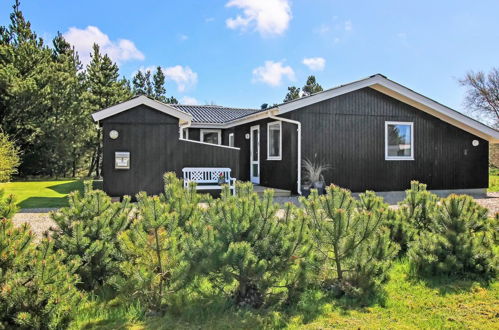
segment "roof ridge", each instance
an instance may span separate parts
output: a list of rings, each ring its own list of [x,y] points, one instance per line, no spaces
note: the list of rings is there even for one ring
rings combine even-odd
[[[172,106],[177,107],[195,107],[214,108],[230,109],[239,110],[253,110],[258,111],[262,109],[260,109],[246,107],[248,108],[241,107],[237,107],[218,105],[199,105],[179,104],[171,104]]]

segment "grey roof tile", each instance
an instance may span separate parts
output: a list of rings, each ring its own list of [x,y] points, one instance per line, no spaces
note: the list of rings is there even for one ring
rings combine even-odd
[[[213,105],[190,105],[170,104],[170,106],[174,107],[179,110],[189,113],[193,116],[193,122],[212,123],[224,123],[247,116],[256,112],[262,111],[259,109],[239,108],[235,108]]]

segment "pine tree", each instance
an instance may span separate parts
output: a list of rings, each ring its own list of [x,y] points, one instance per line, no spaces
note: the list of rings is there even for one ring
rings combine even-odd
[[[164,102],[167,100],[166,95],[166,90],[164,86],[165,84],[165,76],[161,67],[159,66],[158,66],[153,76],[154,98],[159,101]]]
[[[81,278],[81,288],[88,291],[94,290],[105,284],[114,275],[118,273],[118,264],[121,260],[120,253],[118,249],[117,236],[129,227],[133,215],[129,197],[125,197],[121,203],[112,203],[110,198],[104,192],[92,189],[92,182],[86,182],[83,194],[77,191],[69,194],[69,206],[61,209],[50,215],[58,227],[51,229],[56,249],[65,251],[68,261],[77,261],[81,264],[77,267],[77,272]]]
[[[435,212],[432,216],[433,220],[428,230],[421,234],[409,251],[409,256],[411,263],[411,268],[415,273],[423,275],[452,275],[477,277],[487,280],[493,279],[497,276],[498,264],[498,257],[494,250],[495,220],[487,218],[487,210],[476,203],[471,196],[463,196],[452,195],[440,201]]]
[[[19,155],[19,151],[18,147],[14,143],[14,142],[9,140],[8,136],[0,130],[0,182],[5,182],[10,180],[13,174],[17,173],[17,168],[19,165],[20,160]]]
[[[5,197],[4,198],[5,192],[3,189],[0,189],[0,219],[8,219],[8,220],[12,219],[19,209],[16,203],[15,197],[12,194]]]
[[[390,242],[387,231],[383,226],[385,219],[385,212],[383,203],[378,197],[371,193],[361,195],[361,205],[357,203],[348,191],[332,185],[326,188],[326,195],[319,196],[314,189],[309,197],[300,199],[305,208],[312,231],[313,243],[319,261],[317,265],[318,269],[319,281],[331,288],[335,294],[341,295],[345,294],[365,298],[387,279],[387,272],[398,249],[396,245]]]
[[[147,95],[146,90],[146,86],[145,77],[141,70],[139,70],[134,76],[132,81],[133,85],[133,91],[135,95]]]
[[[213,286],[223,292],[225,287],[236,287],[231,293],[232,298],[237,306],[261,307],[265,304],[274,302],[272,298],[291,299],[296,296],[296,292],[303,288],[308,274],[307,259],[309,255],[308,233],[303,214],[299,213],[293,204],[286,205],[282,216],[276,215],[281,206],[273,201],[273,191],[267,190],[261,199],[254,193],[251,184],[243,184],[238,187],[238,195],[234,197],[226,186],[223,191],[221,198],[212,202],[206,213],[202,226],[204,235],[197,241],[197,248],[187,249],[187,252],[198,251],[198,255],[190,255],[199,271],[208,275]]]
[[[307,96],[323,91],[323,89],[321,85],[316,82],[316,79],[314,75],[312,75],[308,77],[306,83],[303,87],[302,90],[305,96],[306,95]]]
[[[130,98],[131,94],[125,81],[119,79],[119,70],[117,65],[106,55],[101,55],[100,48],[97,44],[94,44],[91,62],[87,67],[86,72],[86,83],[88,87],[84,97],[86,112],[88,115],[88,120],[91,120],[90,114],[96,111],[101,110],[124,101]],[[95,171],[96,176],[100,177],[102,146],[101,136],[102,132],[99,128],[95,132],[90,142],[93,149],[88,176],[89,176]]]
[[[294,86],[290,86],[289,88],[288,86],[288,92],[285,97],[283,101],[285,103],[301,97],[301,89]]]

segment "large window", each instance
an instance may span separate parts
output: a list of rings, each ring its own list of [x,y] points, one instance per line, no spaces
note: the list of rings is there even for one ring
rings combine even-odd
[[[204,142],[214,144],[221,144],[221,132],[222,131],[218,130],[201,129],[200,134],[200,135],[201,142]]]
[[[414,160],[414,139],[413,122],[385,122],[385,160]]]
[[[281,121],[275,121],[277,122],[272,122],[267,125],[267,149],[268,153],[267,160],[281,160],[282,138],[282,132]]]

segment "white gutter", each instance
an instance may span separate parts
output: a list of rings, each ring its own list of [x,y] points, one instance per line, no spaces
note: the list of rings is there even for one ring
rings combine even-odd
[[[297,140],[298,138],[297,145],[297,191],[300,196],[302,194],[301,189],[301,122],[285,118],[277,117],[273,115],[269,112],[269,118],[279,121],[284,122],[286,122],[297,125]]]
[[[183,130],[190,127],[192,123],[192,121],[188,121],[187,123],[183,124],[179,124],[179,138],[182,139],[183,139]]]

